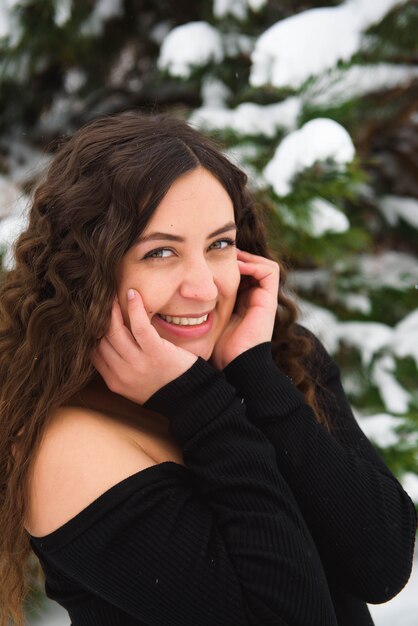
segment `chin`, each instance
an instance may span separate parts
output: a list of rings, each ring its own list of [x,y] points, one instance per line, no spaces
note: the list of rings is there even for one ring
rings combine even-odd
[[[195,356],[199,357],[205,360],[205,361],[209,361],[210,357],[211,357],[212,351],[192,350],[191,351],[194,355],[195,353]]]
[[[213,352],[214,346],[202,347],[204,346],[200,347],[196,346],[196,348],[190,348],[190,352],[196,356],[201,358],[207,361],[210,359]]]

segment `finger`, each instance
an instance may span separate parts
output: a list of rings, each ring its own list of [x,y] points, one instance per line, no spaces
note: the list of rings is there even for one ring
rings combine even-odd
[[[119,351],[115,344],[116,344],[114,335],[110,340],[106,335],[97,347],[96,350],[98,355],[106,362],[108,366],[112,367],[116,367],[120,366],[125,359],[125,355],[123,351]]]
[[[141,347],[137,342],[129,330],[126,327],[110,337],[104,337],[100,346],[101,354],[111,368],[120,369],[127,364],[130,365],[136,362],[141,351]]]
[[[279,280],[279,270],[278,265],[274,266],[258,263],[238,261],[239,268],[241,275],[249,276],[255,279],[259,284],[261,288],[269,290],[274,287],[278,286]]]
[[[241,282],[238,290],[238,294],[245,295],[251,294],[255,288],[260,287],[264,290],[273,294],[276,300],[278,292],[280,277],[280,266],[276,261],[257,255],[255,255],[246,251],[238,250],[237,261],[241,276]],[[257,265],[263,269],[256,270]]]
[[[151,352],[158,348],[158,344],[161,340],[160,336],[149,320],[148,315],[145,309],[141,295],[134,289],[129,289],[127,294],[128,312],[132,334],[134,338],[144,351]]]
[[[109,363],[97,350],[96,353],[92,355],[92,361],[94,366],[104,381],[107,387],[112,391],[116,393],[121,393],[116,383],[119,383],[120,379],[120,374],[123,369],[122,367],[117,367],[115,370],[115,362]]]
[[[117,298],[114,299],[112,306],[109,326],[106,334],[109,338],[111,337],[125,327],[126,328],[123,318],[121,309]]]
[[[249,261],[257,263],[264,263],[268,265],[273,266],[278,265],[276,261],[267,258],[262,256],[253,254],[247,251],[244,251],[237,248],[237,260]]]
[[[137,357],[137,351],[140,347],[129,329],[124,322],[119,302],[116,299],[112,307],[111,318],[109,328],[104,338],[114,349],[123,360],[127,360],[129,361]],[[107,345],[104,343],[103,345],[110,359],[112,358]]]
[[[95,368],[99,373],[107,384],[108,379],[110,379],[111,373],[110,367],[103,356],[99,353],[100,352],[96,349],[92,351],[91,358],[92,363]]]

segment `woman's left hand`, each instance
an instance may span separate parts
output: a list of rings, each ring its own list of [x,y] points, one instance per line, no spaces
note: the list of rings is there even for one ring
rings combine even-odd
[[[280,273],[280,269],[277,262],[237,249],[237,256],[241,276],[241,284],[238,290],[235,308],[228,324],[215,345],[210,361],[217,369],[222,369],[243,352],[263,342],[270,341],[272,337],[276,313]]]

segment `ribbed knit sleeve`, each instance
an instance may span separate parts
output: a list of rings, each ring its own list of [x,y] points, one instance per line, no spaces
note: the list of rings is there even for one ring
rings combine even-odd
[[[275,447],[278,468],[290,487],[309,526],[330,580],[355,596],[371,603],[385,602],[399,592],[407,582],[411,571],[416,527],[415,508],[410,499],[361,430],[353,415],[342,387],[338,367],[316,339],[317,354],[313,366],[322,368],[318,375],[323,388],[318,390],[318,397],[332,424],[331,433],[318,423],[311,408],[305,404],[303,396],[288,377],[281,372],[273,361],[271,343],[266,342],[242,354],[224,369],[225,374],[247,406],[247,416],[262,431]]]
[[[148,468],[139,474],[146,478],[139,488],[135,488],[135,477],[117,485],[61,528],[43,538],[31,539],[38,554],[67,577],[128,615],[151,626],[263,626],[336,626],[337,622],[326,579],[316,548],[291,491],[277,468],[275,449],[264,434],[246,418],[244,405],[223,374],[199,358],[189,370],[153,395],[144,406],[169,417],[171,434],[182,447],[186,467],[169,462]]]

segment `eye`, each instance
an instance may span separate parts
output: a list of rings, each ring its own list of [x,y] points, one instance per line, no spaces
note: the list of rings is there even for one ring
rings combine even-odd
[[[143,258],[143,260],[152,259],[159,259],[170,258],[174,253],[172,249],[166,248],[157,248],[147,253]],[[236,240],[228,238],[223,238],[218,240],[217,240],[210,245],[210,248],[218,250],[223,250],[236,245]]]
[[[235,240],[228,238],[224,238],[216,241],[212,244],[211,243],[211,247],[215,247],[215,249],[225,249],[236,245],[236,240]]]
[[[144,259],[151,258],[151,259],[156,258],[165,258],[169,257],[172,253],[172,250],[167,248],[159,248],[149,252],[143,257]]]

